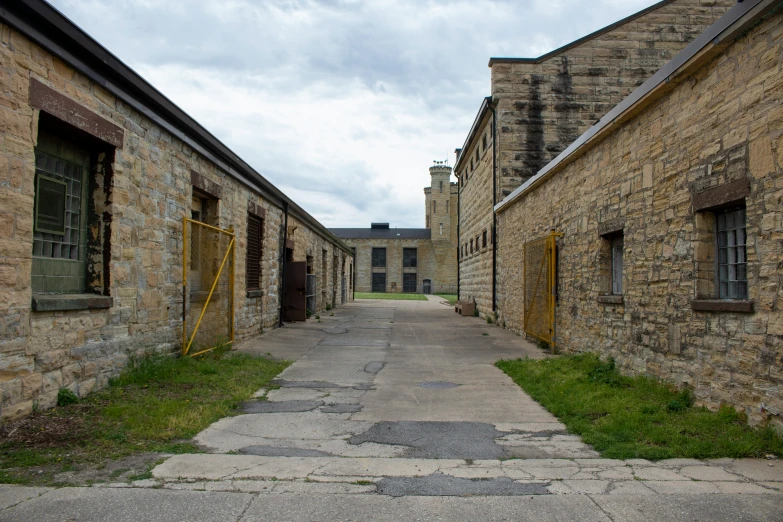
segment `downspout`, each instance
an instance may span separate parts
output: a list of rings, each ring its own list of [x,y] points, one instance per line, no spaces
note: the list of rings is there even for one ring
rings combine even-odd
[[[455,172],[455,174],[458,180],[458,205],[457,228],[458,249],[457,250],[458,271],[457,276],[457,299],[460,300],[460,281],[461,259],[461,254],[460,256],[461,248],[460,223],[461,217],[461,195],[462,185],[460,176]],[[459,162],[459,156],[456,161]]]
[[[496,274],[497,254],[496,214],[494,208],[496,204],[497,194],[496,156],[496,144],[497,140],[496,131],[496,113],[493,99],[489,106],[492,111],[492,176],[493,180],[492,197],[492,311],[496,312],[497,289],[496,284],[497,279]]]
[[[280,296],[279,323],[279,328],[284,326],[283,318],[284,308],[285,284],[285,268],[287,260],[286,258],[288,218],[288,204],[284,199],[283,203],[284,219],[284,224],[283,239],[281,251],[281,273]]]

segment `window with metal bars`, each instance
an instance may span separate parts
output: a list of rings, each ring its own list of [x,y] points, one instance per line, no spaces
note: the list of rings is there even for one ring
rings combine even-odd
[[[718,255],[717,260],[717,281],[720,299],[748,299],[746,244],[746,219],[745,208],[734,208],[716,212],[717,244]]]
[[[386,248],[372,248],[372,268],[386,268]]]
[[[417,248],[403,248],[403,268],[410,268],[417,267]]]
[[[407,293],[416,292],[417,290],[417,273],[403,273],[403,292]]]
[[[246,287],[248,291],[259,290],[261,289],[262,272],[261,267],[263,247],[263,220],[259,217],[252,214],[248,214],[247,231],[247,250],[246,273]]]

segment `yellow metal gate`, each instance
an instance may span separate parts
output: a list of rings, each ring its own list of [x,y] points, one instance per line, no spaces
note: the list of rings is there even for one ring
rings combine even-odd
[[[183,218],[183,333],[182,354],[194,356],[207,352],[219,346],[232,343],[234,339],[234,278],[236,249],[233,229],[224,230],[189,218]]]
[[[555,331],[556,259],[556,239],[564,234],[553,231],[546,237],[526,243],[524,247],[524,329],[526,333],[549,344],[551,351],[555,350]]]

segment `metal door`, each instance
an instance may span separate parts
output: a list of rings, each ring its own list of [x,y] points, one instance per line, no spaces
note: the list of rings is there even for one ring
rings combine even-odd
[[[306,286],[307,266],[306,262],[287,262],[285,269],[284,294],[284,306],[283,321],[306,321]]]
[[[555,348],[555,307],[556,285],[556,239],[564,234],[552,231],[549,236],[524,244],[524,329],[527,334],[547,343],[553,352]]]
[[[431,280],[427,279],[426,278],[423,282],[423,293],[426,294],[431,294],[432,292],[431,284]]]

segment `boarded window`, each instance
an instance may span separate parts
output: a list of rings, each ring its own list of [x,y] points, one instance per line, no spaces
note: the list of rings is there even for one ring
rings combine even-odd
[[[417,267],[417,248],[403,248],[403,268],[412,268]]]
[[[372,248],[372,268],[386,268],[386,248]]]
[[[736,208],[716,213],[716,219],[718,246],[718,258],[717,256],[719,297],[723,299],[747,299],[748,295],[746,253],[746,217],[744,208]]]
[[[260,290],[262,273],[261,268],[263,240],[263,220],[252,214],[248,214],[247,232],[248,236],[247,241],[246,283],[247,290]]]
[[[417,273],[403,273],[403,292],[411,293],[417,291]]]

